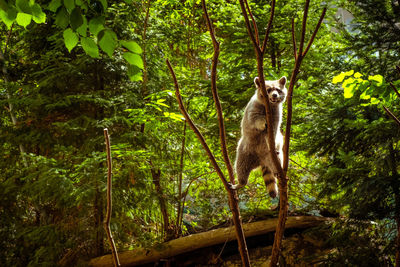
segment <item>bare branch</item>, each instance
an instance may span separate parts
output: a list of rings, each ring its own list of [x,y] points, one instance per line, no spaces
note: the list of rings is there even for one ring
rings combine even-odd
[[[195,133],[206,152],[206,153],[210,160],[214,168],[221,179],[223,183],[226,190],[230,192],[230,188],[228,182],[225,177],[216,160],[205,140],[205,139],[192,120],[187,112],[185,107],[183,103],[175,73],[168,59],[166,61],[171,74],[172,75],[175,87],[175,94],[179,104],[179,107],[187,122],[193,131]]]
[[[112,165],[111,150],[109,137],[108,130],[106,127],[104,130],[104,134],[106,146],[107,158],[107,166],[108,170],[107,175],[107,201],[106,214],[104,222],[103,221],[105,231],[106,231],[108,239],[111,249],[113,258],[114,266],[120,266],[120,263],[117,251],[113,237],[110,228],[110,224],[112,209]]]
[[[259,46],[259,39],[258,28],[255,20],[250,8],[247,0],[244,0],[246,7],[247,11],[249,14],[251,18],[253,24],[254,32],[255,37],[257,45]]]
[[[261,52],[262,50],[262,54],[266,53],[265,52],[268,41],[269,35],[272,28],[272,26],[275,10],[275,0],[272,0],[271,6],[271,10],[270,17],[263,42]]]
[[[257,52],[257,53],[261,53],[261,51],[258,44],[256,39],[251,29],[250,23],[247,12],[247,9],[244,2],[246,0],[239,0],[242,11],[242,13],[244,17],[247,30],[254,47]]]
[[[383,105],[383,107],[387,114],[400,126],[400,121],[387,107]]]
[[[305,38],[306,30],[306,26],[308,14],[308,12],[310,0],[306,0],[305,5],[303,16],[302,27],[301,37],[300,41],[299,50],[299,55],[302,55],[303,53],[304,42]]]
[[[318,31],[320,27],[327,10],[328,9],[324,8],[319,20],[315,29],[308,43],[307,47],[303,53],[303,58],[306,55],[311,46]]]
[[[390,84],[392,88],[395,92],[398,97],[399,99],[400,97],[400,93],[399,92],[392,82],[390,82]]]
[[[217,41],[211,21],[209,17],[205,3],[205,0],[202,0],[202,4],[203,10],[205,14],[208,28],[213,42],[214,52],[212,63],[211,78],[211,89],[217,112],[219,125],[219,132],[222,152],[225,163],[228,170],[230,181],[233,184],[235,184],[234,174],[231,162],[228,153],[226,143],[226,133],[224,123],[224,119],[221,105],[218,94],[216,82],[216,75],[218,62],[219,52],[220,54],[219,46],[219,42]]]
[[[297,60],[297,49],[296,44],[295,29],[295,22],[293,17],[292,20],[292,33],[291,31],[293,48],[294,56],[295,60]]]

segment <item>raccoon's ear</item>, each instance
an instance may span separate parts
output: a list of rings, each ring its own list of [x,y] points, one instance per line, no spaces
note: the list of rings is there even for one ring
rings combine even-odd
[[[260,88],[260,84],[259,77],[255,77],[254,81],[256,88]]]
[[[284,76],[279,79],[279,83],[281,86],[285,86],[286,82],[287,82],[287,78]]]

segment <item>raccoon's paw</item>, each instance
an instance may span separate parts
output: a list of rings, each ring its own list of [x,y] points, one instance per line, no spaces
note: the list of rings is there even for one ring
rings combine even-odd
[[[245,186],[244,185],[237,183],[239,184],[234,184],[228,183],[229,186],[231,190],[236,190],[241,188]]]

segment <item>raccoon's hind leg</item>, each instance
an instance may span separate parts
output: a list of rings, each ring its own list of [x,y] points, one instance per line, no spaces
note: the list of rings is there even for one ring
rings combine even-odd
[[[268,166],[262,166],[262,170],[263,178],[269,194],[272,197],[270,198],[274,198],[277,196],[278,192],[277,181],[274,175],[271,170]]]
[[[254,154],[241,151],[240,147],[239,146],[237,157],[235,164],[236,173],[238,178],[239,183],[231,186],[232,189],[238,189],[245,186],[247,184],[250,172],[254,169],[261,165],[260,164],[257,156]]]

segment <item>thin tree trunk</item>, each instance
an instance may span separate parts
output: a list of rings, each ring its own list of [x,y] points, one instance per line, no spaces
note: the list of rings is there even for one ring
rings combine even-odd
[[[163,222],[163,226],[164,240],[167,241],[171,239],[173,237],[172,232],[172,228],[170,227],[169,216],[167,207],[163,190],[160,183],[161,171],[160,169],[155,170],[155,169],[152,165],[151,168],[151,172],[157,195],[159,202],[162,215]]]
[[[112,164],[111,149],[110,140],[107,127],[106,129],[105,127],[104,131],[107,159],[107,198],[106,213],[106,217],[104,221],[103,222],[104,229],[105,229],[110,246],[112,253],[114,266],[119,267],[120,263],[117,251],[113,237],[111,232],[110,225],[112,210]]]
[[[8,110],[10,114],[11,120],[14,126],[17,126],[18,122],[16,116],[14,112],[14,105],[13,105],[11,100],[12,98],[9,92],[9,90],[8,86],[9,82],[8,73],[6,65],[6,61],[5,57],[7,52],[9,40],[11,36],[13,27],[12,26],[10,30],[9,31],[4,49],[4,53],[0,48],[0,62],[2,61],[3,62],[2,71],[3,77],[6,87],[6,94],[8,102]],[[24,167],[28,167],[27,159],[26,159],[24,146],[21,144],[19,144],[19,148]]]
[[[182,190],[183,175],[184,163],[184,154],[185,150],[186,134],[187,124],[188,123],[184,122],[183,134],[181,147],[180,164],[180,171],[178,185],[178,192],[177,209],[176,230],[176,237],[180,237],[182,233],[181,224],[183,217],[183,210],[182,197],[183,199]]]
[[[144,96],[148,95],[148,91],[147,87],[148,81],[148,76],[147,55],[147,29],[149,17],[149,12],[150,8],[151,0],[148,0],[146,8],[146,13],[143,27],[142,40],[142,46],[143,54],[142,52],[143,66],[143,72],[142,95]]]
[[[103,220],[103,205],[102,197],[100,191],[97,177],[96,177],[95,184],[95,188],[94,209],[94,217],[95,223],[96,239],[95,241],[96,255],[103,255],[104,253],[104,238],[103,231],[101,227]]]

